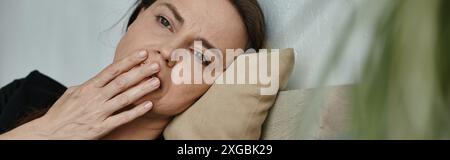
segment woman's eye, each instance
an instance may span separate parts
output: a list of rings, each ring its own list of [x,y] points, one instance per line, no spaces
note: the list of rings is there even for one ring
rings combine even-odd
[[[202,65],[206,66],[210,64],[211,62],[211,60],[210,60],[202,53],[198,51],[194,51],[194,54],[196,58],[202,62]]]
[[[158,16],[158,20],[161,25],[168,29],[172,29],[172,27],[170,21],[166,18],[162,16]]]

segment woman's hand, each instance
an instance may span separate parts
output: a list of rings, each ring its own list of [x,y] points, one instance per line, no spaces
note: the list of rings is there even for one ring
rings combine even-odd
[[[113,64],[109,66],[99,74],[85,83],[79,86],[69,88],[64,94],[51,108],[44,116],[19,127],[12,131],[3,135],[0,139],[65,139],[70,139],[85,140],[98,139],[107,134],[114,129],[135,119],[147,113],[153,106],[152,102],[145,102],[124,112],[117,112],[127,107],[145,95],[159,88],[161,82],[156,78],[148,78],[159,71],[159,66],[156,64],[140,64],[147,59],[148,55],[147,51],[142,51]]]

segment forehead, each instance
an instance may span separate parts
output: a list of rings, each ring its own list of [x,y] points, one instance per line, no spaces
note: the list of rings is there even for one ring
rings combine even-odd
[[[178,11],[185,21],[182,26],[180,32],[186,32],[196,34],[192,36],[197,36],[208,40],[219,48],[222,49],[245,48],[247,37],[245,26],[238,12],[234,7],[229,0],[160,0],[155,3],[155,7],[162,7],[161,4],[166,3],[172,4]]]

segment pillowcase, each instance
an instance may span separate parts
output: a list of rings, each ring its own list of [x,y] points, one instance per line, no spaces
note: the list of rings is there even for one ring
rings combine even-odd
[[[165,139],[170,140],[255,140],[260,139],[262,127],[265,120],[270,109],[273,105],[276,99],[277,94],[269,95],[261,95],[261,88],[266,88],[267,86],[260,84],[217,84],[216,80],[216,84],[212,85],[206,94],[199,99],[196,103],[183,113],[175,117],[171,123],[167,127],[164,132]],[[295,58],[293,49],[284,49],[277,53],[258,53],[241,55],[232,65],[236,65],[237,61],[244,60],[245,64],[249,66],[249,61],[243,59],[247,57],[256,57],[261,54],[268,54],[269,57],[273,57],[274,54],[279,54],[279,81],[280,87],[276,88],[276,93],[281,89],[285,89],[289,77],[292,72],[295,61]],[[219,79],[238,73],[229,68],[217,79]],[[246,72],[239,72],[248,76],[250,70],[259,70],[254,67],[247,67]],[[234,67],[235,71],[237,67]]]

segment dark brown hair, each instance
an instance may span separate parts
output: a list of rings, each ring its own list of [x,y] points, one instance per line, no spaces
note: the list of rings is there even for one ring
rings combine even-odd
[[[264,15],[260,6],[257,0],[229,0],[234,6],[238,11],[243,20],[246,27],[247,32],[249,39],[245,49],[249,49],[252,48],[258,50],[263,48],[265,44],[266,36],[266,31]],[[129,19],[127,27],[128,27],[135,21],[139,14],[141,10],[149,7],[158,0],[138,0],[136,3],[136,8],[132,13]]]

